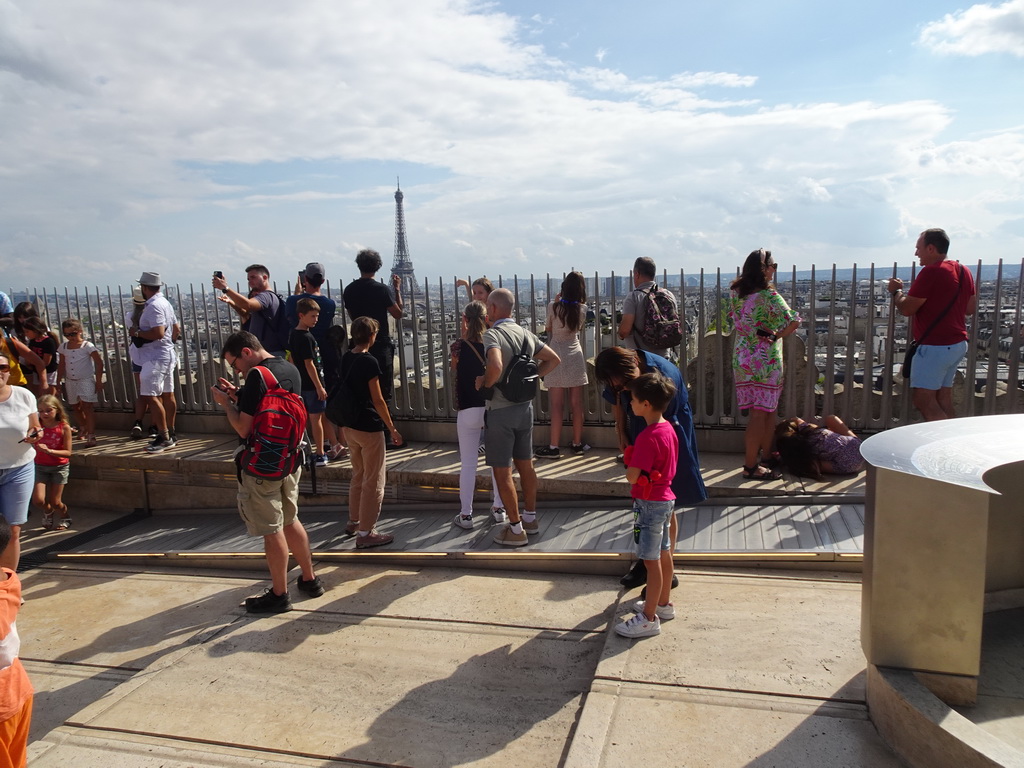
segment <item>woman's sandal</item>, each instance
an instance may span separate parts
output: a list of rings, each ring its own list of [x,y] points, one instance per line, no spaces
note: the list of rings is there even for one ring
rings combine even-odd
[[[782,479],[782,475],[775,471],[756,463],[755,465],[750,467],[743,465],[743,478],[746,479],[760,481],[774,481]]]
[[[56,530],[60,531],[68,529],[72,523],[72,519],[69,517],[64,517],[59,520],[56,526]]]
[[[53,521],[53,513],[44,513],[42,520],[42,526],[44,530],[53,530],[54,526]]]

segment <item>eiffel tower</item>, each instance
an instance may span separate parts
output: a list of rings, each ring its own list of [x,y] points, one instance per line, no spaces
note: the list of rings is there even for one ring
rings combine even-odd
[[[395,242],[394,263],[391,271],[391,275],[399,275],[402,282],[402,292],[403,298],[412,298],[415,292],[416,282],[413,266],[407,247],[403,200],[404,196],[401,190],[399,180],[397,190],[395,194],[396,207],[395,230]]]

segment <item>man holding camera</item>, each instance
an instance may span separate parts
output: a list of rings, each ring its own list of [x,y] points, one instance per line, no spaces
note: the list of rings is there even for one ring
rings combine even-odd
[[[143,272],[139,282],[145,303],[138,327],[130,330],[133,344],[139,349],[137,355],[142,369],[140,376],[140,396],[147,401],[157,433],[152,443],[146,446],[145,450],[150,453],[160,453],[176,444],[174,428],[176,413],[176,402],[174,392],[174,373],[177,362],[173,336],[177,322],[174,309],[161,292],[162,283],[159,273]]]
[[[252,333],[261,343],[264,348],[274,356],[284,357],[289,330],[285,316],[284,305],[279,295],[271,289],[269,270],[264,265],[254,264],[246,268],[247,282],[250,290],[248,296],[241,294],[230,287],[222,272],[215,272],[212,281],[212,286],[222,292],[218,299],[228,304],[243,318],[242,329]]]

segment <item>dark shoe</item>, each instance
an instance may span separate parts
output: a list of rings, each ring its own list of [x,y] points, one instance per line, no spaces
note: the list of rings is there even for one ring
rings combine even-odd
[[[305,581],[300,574],[296,583],[297,589],[303,593],[310,597],[318,597],[324,594],[325,588],[320,578],[316,576],[311,580]]]
[[[377,547],[391,544],[394,540],[394,536],[387,534],[380,534],[375,530],[364,536],[356,536],[356,545],[357,549]]]
[[[575,455],[583,455],[587,452],[591,450],[591,445],[584,443],[577,444],[573,443],[569,445],[571,449]]]
[[[133,439],[141,439],[143,435],[143,430],[142,425],[140,421],[136,421],[132,427],[130,433],[130,437]]]
[[[146,446],[144,450],[151,454],[161,453],[174,445],[171,439],[158,435],[153,441],[153,442]]]
[[[776,481],[782,479],[782,475],[776,471],[756,463],[754,466],[748,467],[744,465],[742,475],[744,479],[759,481]]]
[[[537,458],[546,458],[553,459],[561,457],[560,449],[556,447],[545,446],[536,448],[533,455]]]
[[[275,594],[272,587],[268,587],[264,593],[258,596],[245,599],[245,608],[248,613],[280,613],[290,611],[292,607],[288,594],[278,595]]]
[[[674,573],[672,580],[671,586],[673,590],[678,587],[679,582],[677,577]],[[640,596],[640,600],[646,600],[646,585],[641,591]]]
[[[647,573],[645,564],[643,560],[637,560],[630,569],[620,580],[620,584],[629,589],[641,586],[645,584],[647,579]]]
[[[355,536],[359,528],[359,521],[350,521],[346,524],[345,531],[346,536]]]
[[[150,439],[156,438],[159,434],[157,428],[153,425],[151,425],[148,431],[148,435]]]

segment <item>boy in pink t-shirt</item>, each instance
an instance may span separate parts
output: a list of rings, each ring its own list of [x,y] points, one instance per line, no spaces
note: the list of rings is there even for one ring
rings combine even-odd
[[[673,571],[670,531],[670,525],[675,499],[671,486],[675,473],[679,448],[677,435],[671,424],[663,418],[663,413],[676,395],[675,385],[661,373],[651,372],[640,376],[626,385],[632,394],[632,412],[648,423],[625,454],[626,478],[630,483],[633,502],[634,528],[633,533],[638,558],[644,561],[647,571],[647,600],[634,603],[634,617],[615,626],[616,633],[626,637],[645,637],[659,634],[661,621],[674,618],[674,608],[670,600]]]

